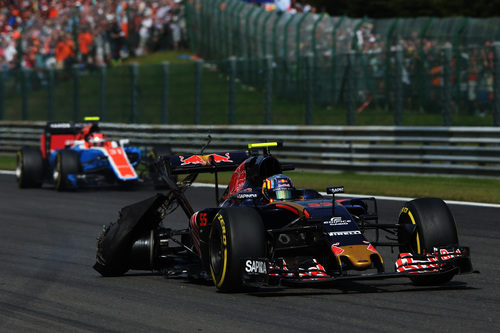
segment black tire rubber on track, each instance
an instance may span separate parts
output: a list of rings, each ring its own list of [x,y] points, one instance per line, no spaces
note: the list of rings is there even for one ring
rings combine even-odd
[[[214,218],[211,228],[209,239],[209,265],[214,283],[218,290],[225,292],[236,292],[241,290],[243,286],[242,282],[242,274],[244,266],[242,259],[251,257],[264,258],[266,251],[265,234],[262,220],[259,214],[253,208],[239,207],[228,207],[220,210]]]
[[[67,177],[70,174],[76,174],[80,172],[80,163],[79,156],[77,152],[72,150],[61,150],[57,153],[56,158],[55,171],[57,172],[57,176],[54,176],[55,187],[57,191],[61,191],[70,190],[75,188],[70,182]]]
[[[399,224],[415,224],[417,228],[416,233],[411,239],[409,244],[400,248],[400,252],[407,252],[419,254],[426,252],[432,252],[434,247],[439,247],[458,246],[458,236],[456,224],[453,216],[449,208],[445,202],[438,198],[421,198],[407,202],[403,207],[399,216]],[[417,276],[410,278],[414,283],[420,285],[436,285],[448,282],[454,276],[454,272],[449,274],[427,276]]]
[[[19,188],[34,188],[41,187],[43,181],[44,175],[44,161],[40,150],[36,148],[30,147],[24,147],[19,151],[17,153],[17,162],[16,175]]]

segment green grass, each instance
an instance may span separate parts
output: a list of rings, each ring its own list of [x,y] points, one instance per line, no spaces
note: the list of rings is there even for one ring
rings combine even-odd
[[[301,171],[294,171],[285,173],[290,176],[297,188],[313,188],[320,191],[325,191],[327,186],[344,186],[346,193],[383,196],[394,196],[415,198],[420,197],[439,197],[446,200],[468,201],[500,204],[500,179],[482,178],[475,178],[427,176],[391,175],[344,173],[320,173]],[[213,175],[207,174],[201,174],[196,181],[207,182],[213,182]],[[231,173],[219,176],[220,183],[229,184]]]
[[[382,196],[394,196],[415,198],[420,197],[439,197],[446,200],[468,201],[500,204],[500,179],[484,178],[447,177],[429,176],[387,175],[344,173],[320,173],[301,171],[293,171],[285,173],[291,177],[297,188],[312,188],[324,192],[327,186],[344,186],[346,193]],[[14,156],[0,156],[0,170],[15,170],[16,161]],[[215,177],[211,174],[200,174],[197,180],[198,182],[213,183]],[[228,185],[232,172],[226,172],[219,175],[219,183]]]
[[[16,157],[10,156],[6,156],[0,155],[0,170],[15,170],[16,166]]]

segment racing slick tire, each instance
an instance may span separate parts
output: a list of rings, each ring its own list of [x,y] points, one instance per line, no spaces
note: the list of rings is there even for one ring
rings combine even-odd
[[[56,160],[53,172],[53,176],[56,190],[59,191],[63,191],[77,188],[74,186],[68,178],[68,175],[72,174],[76,174],[80,172],[80,162],[78,152],[71,150],[60,150],[56,156]]]
[[[407,202],[403,207],[400,213],[398,223],[401,224],[412,224],[416,226],[416,230],[409,239],[402,239],[398,233],[399,242],[407,244],[400,247],[400,252],[408,252],[416,254],[431,253],[434,247],[443,247],[458,246],[458,236],[456,224],[453,216],[449,208],[445,202],[438,198],[421,198]],[[456,272],[443,273],[445,274],[415,276],[410,278],[414,284],[421,285],[437,285],[445,283],[452,279]]]
[[[265,257],[265,234],[262,220],[259,214],[253,208],[239,207],[228,207],[220,210],[215,216],[211,228],[209,238],[209,266],[211,275],[214,283],[218,290],[224,292],[237,292],[243,288],[243,280],[244,258],[261,258]]]
[[[17,153],[17,158],[16,175],[18,186],[21,188],[36,188],[41,187],[43,181],[44,175],[44,161],[40,150],[36,148],[30,147],[24,147],[19,151]]]

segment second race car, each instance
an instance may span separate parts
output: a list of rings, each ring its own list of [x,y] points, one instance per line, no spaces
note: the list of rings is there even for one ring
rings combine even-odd
[[[124,139],[118,141],[109,139],[100,131],[97,118],[83,122],[48,122],[40,140],[40,148],[24,147],[18,150],[16,174],[18,184],[20,188],[41,187],[43,183],[53,183],[58,191],[76,189],[82,186],[92,186],[137,184],[147,178],[160,185],[162,181],[152,163],[158,153],[165,154],[172,154],[168,146],[153,149],[149,154],[144,154],[140,147],[128,146],[128,140]],[[144,166],[140,172],[139,166]]]

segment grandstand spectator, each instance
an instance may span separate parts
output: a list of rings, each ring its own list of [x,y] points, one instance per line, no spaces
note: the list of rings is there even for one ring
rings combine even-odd
[[[73,61],[80,61],[84,63],[109,64],[112,58],[116,63],[137,49],[137,54],[143,54],[158,48],[162,49],[173,48],[181,43],[178,37],[183,38],[184,17],[180,16],[178,9],[180,0],[145,0],[132,2],[123,0],[82,0],[78,2],[66,0],[26,0],[22,1],[8,1],[6,6],[0,6],[0,50],[9,68],[32,65],[33,55],[37,64],[50,65],[57,61],[58,68]],[[73,50],[69,54],[76,54],[77,49],[80,53],[81,57],[67,56],[68,47]],[[163,44],[154,46],[154,36],[159,36],[162,34],[163,39],[157,38],[156,42]],[[60,43],[61,33],[68,34],[63,37],[67,44]],[[156,12],[161,9],[157,17]]]
[[[84,65],[88,65],[93,61],[90,57],[90,52],[92,47],[93,41],[92,35],[90,33],[88,28],[85,28],[79,33],[78,38],[78,45],[81,56],[81,61]]]
[[[67,69],[70,67],[74,60],[75,55],[74,44],[71,38],[70,34],[61,33],[59,38],[55,49],[56,69]]]

